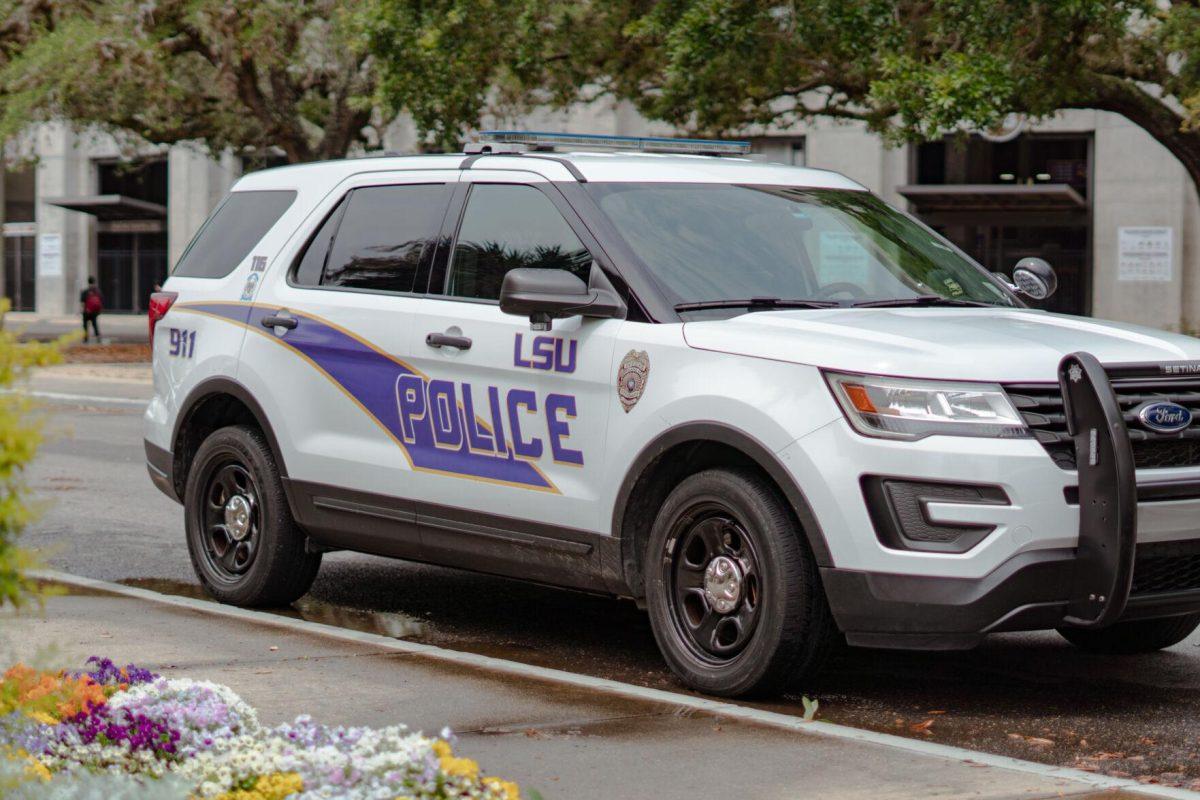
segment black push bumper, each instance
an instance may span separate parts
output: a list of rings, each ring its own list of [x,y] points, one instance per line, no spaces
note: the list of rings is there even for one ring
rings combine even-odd
[[[1075,627],[1102,627],[1124,620],[1170,616],[1200,611],[1200,588],[1138,595],[1132,593],[1137,544],[1138,487],[1129,433],[1109,376],[1162,375],[1160,365],[1123,365],[1106,369],[1089,353],[1075,353],[1062,360],[1059,373],[1067,425],[1075,447],[1079,484],[1077,496],[1080,517],[1079,542],[1074,549],[1035,551],[1019,554],[982,579],[933,578],[822,568],[822,580],[834,614],[850,644],[860,646],[942,650],[972,648],[989,632]]]

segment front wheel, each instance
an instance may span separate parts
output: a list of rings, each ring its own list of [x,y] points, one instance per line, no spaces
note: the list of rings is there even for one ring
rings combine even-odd
[[[816,565],[790,512],[771,485],[756,473],[739,469],[712,469],[687,477],[671,492],[655,518],[645,559],[647,602],[654,635],[669,666],[688,686],[710,694],[734,696],[771,694],[818,670],[838,635],[823,592]]]
[[[1183,641],[1200,626],[1200,613],[1166,618],[1120,622],[1109,627],[1098,629],[1062,628],[1058,631],[1067,641],[1084,651],[1101,654],[1133,654],[1153,652],[1170,647]]]
[[[221,602],[242,606],[279,606],[289,604],[308,591],[319,569],[321,555],[307,552],[303,534],[293,520],[274,459],[261,431],[247,426],[231,426],[217,430],[200,444],[187,478],[184,501],[188,549],[195,573],[208,593]]]

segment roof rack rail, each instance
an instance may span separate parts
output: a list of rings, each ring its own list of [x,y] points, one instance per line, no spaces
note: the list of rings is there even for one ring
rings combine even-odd
[[[480,131],[477,142],[466,144],[466,154],[538,152],[555,150],[566,147],[577,147],[657,153],[708,155],[747,155],[750,151],[750,143],[746,141],[716,140],[658,137],[645,137],[504,130]]]

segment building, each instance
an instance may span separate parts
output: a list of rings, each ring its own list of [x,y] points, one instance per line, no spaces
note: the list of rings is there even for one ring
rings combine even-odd
[[[1200,204],[1190,180],[1179,162],[1142,130],[1114,113],[1070,110],[1001,142],[977,136],[890,149],[859,125],[825,121],[750,137],[760,159],[841,171],[936,228],[990,270],[1008,272],[1019,258],[1037,254],[1057,269],[1061,288],[1046,308],[1175,330],[1200,331]],[[247,165],[231,155],[215,161],[191,145],[147,149],[129,157],[110,136],[76,133],[58,124],[38,126],[25,147],[37,158],[32,166],[8,169],[4,183],[5,292],[15,307],[50,315],[74,311],[87,274],[97,275],[111,311],[143,312],[151,287],[163,279],[209,211]],[[599,104],[563,112],[548,112],[496,123],[509,127],[633,135],[670,133],[670,129],[644,121],[627,104]],[[409,150],[415,144],[411,130],[399,123],[388,133],[388,149]]]

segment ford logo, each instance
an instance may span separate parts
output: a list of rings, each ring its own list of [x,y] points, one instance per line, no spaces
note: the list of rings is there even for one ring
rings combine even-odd
[[[1144,403],[1136,411],[1137,418],[1143,426],[1151,430],[1162,433],[1177,433],[1187,428],[1192,423],[1193,413],[1187,408],[1174,402],[1160,401]]]

